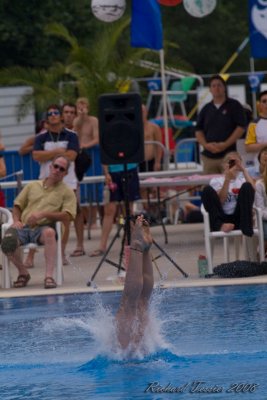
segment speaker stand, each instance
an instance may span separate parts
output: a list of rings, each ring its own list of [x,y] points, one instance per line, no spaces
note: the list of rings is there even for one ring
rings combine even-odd
[[[105,261],[111,265],[115,267],[119,270],[121,269],[125,271],[125,269],[120,264],[117,264],[108,259],[107,258],[108,255],[114,244],[116,240],[116,239],[120,237],[120,233],[123,228],[124,228],[124,224],[119,224],[117,231],[111,241],[106,251],[103,255],[93,274],[87,284],[87,286],[91,286],[91,285],[95,278],[102,265]]]
[[[128,177],[127,164],[124,164],[123,185],[124,196],[125,210],[126,216],[124,220],[120,217],[119,225],[117,231],[111,241],[106,251],[102,257],[94,272],[91,277],[91,279],[87,282],[87,286],[91,286],[96,276],[102,265],[105,261],[118,269],[118,275],[121,269],[125,271],[125,269],[122,265],[122,261],[125,242],[129,246],[131,241],[131,237],[130,220],[131,220],[129,203],[129,186]],[[122,241],[120,254],[119,259],[119,264],[107,259],[107,257],[116,240],[116,239],[120,237],[120,232],[124,227],[124,233]],[[183,276],[187,278],[189,275],[185,272],[178,265],[167,253],[165,250],[164,251],[154,239],[153,244],[160,250],[161,254],[156,258],[159,258],[163,255],[178,269]]]
[[[116,239],[120,238],[120,233],[123,228],[124,228],[124,224],[120,224],[106,251],[103,255],[100,261],[90,279],[87,283],[87,286],[91,286],[103,263],[106,262],[112,266],[113,266],[118,269],[118,275],[120,270],[126,271],[125,270],[125,269],[122,265],[122,257],[124,246],[125,238],[122,239],[122,243],[121,248],[119,263],[115,263],[115,262],[107,258],[108,255],[116,240]],[[160,254],[154,258],[153,258],[152,262],[159,258],[163,256],[165,256],[178,271],[186,278],[190,277],[189,276],[168,254],[153,238],[153,244],[160,252]]]
[[[178,269],[185,278],[188,278],[189,276],[186,272],[182,270],[182,269],[168,254],[165,250],[161,248],[159,244],[153,239],[153,243],[161,253],[157,258],[159,258],[163,255],[173,264],[176,269]]]

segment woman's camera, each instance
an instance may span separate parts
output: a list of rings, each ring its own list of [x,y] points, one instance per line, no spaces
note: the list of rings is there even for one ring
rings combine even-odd
[[[233,159],[228,161],[229,168],[231,168],[235,165],[236,161]]]

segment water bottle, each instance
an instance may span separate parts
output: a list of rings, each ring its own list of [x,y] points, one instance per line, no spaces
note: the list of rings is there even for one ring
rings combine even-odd
[[[198,265],[199,277],[204,277],[209,273],[208,270],[208,263],[205,255],[199,255],[198,260]]]
[[[103,203],[104,205],[109,203],[110,199],[110,190],[108,186],[109,185],[105,185],[103,191]]]

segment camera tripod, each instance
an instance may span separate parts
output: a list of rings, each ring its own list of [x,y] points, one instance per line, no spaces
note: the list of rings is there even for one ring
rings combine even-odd
[[[118,228],[107,249],[101,258],[101,259],[90,279],[87,283],[87,286],[91,286],[103,263],[106,262],[111,265],[118,269],[118,275],[121,270],[125,271],[125,269],[122,265],[122,261],[124,252],[125,245],[130,245],[131,241],[131,230],[130,223],[132,218],[130,214],[129,189],[129,171],[127,171],[127,166],[128,165],[124,164],[124,168],[122,180],[123,186],[124,199],[125,211],[125,215],[124,219],[120,217]],[[122,229],[124,230],[119,257],[119,262],[117,263],[107,258],[107,257],[115,242],[120,236]],[[188,274],[182,270],[179,266],[160,246],[153,238],[152,244],[162,253],[151,261],[154,261],[164,255],[184,277],[188,278]]]

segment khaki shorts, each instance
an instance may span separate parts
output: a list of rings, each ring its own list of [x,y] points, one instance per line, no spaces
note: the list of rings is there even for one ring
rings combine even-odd
[[[223,158],[216,159],[205,157],[207,156],[201,155],[201,159],[203,164],[203,173],[206,174],[220,174],[224,171],[222,171],[222,166]]]

